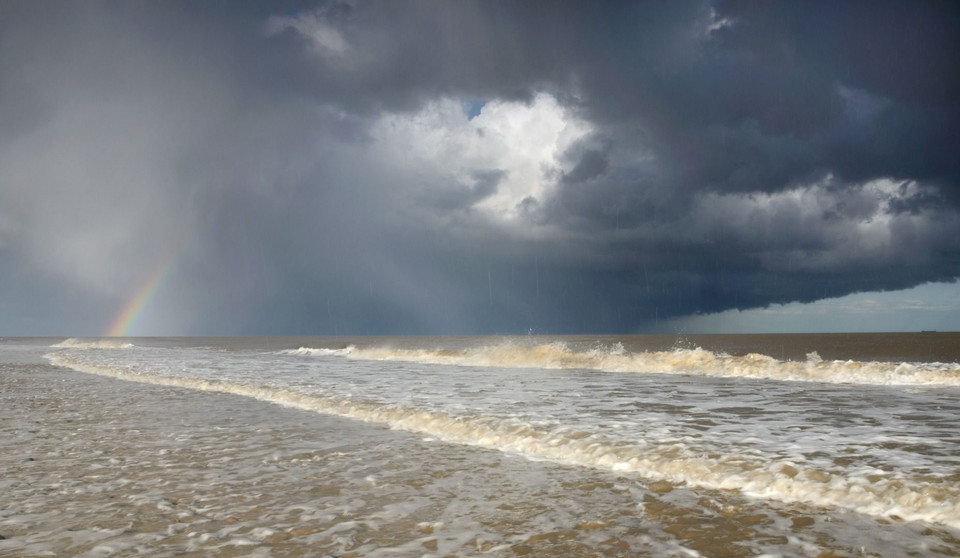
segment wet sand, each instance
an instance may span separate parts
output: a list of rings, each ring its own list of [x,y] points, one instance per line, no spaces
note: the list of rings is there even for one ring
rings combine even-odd
[[[379,492],[373,470],[364,475],[364,452],[382,450],[388,433],[343,420],[287,409],[239,397],[136,384],[96,377],[43,365],[0,365],[0,467],[5,473],[0,485],[4,503],[0,505],[0,556],[82,555],[97,556],[132,554],[206,556],[323,556],[323,533],[329,546],[343,547],[329,528],[378,499],[385,504],[392,502],[388,491]],[[355,495],[347,505],[322,506],[325,499],[351,491]],[[424,536],[411,524],[411,539]],[[341,529],[344,538],[353,536],[350,529]],[[343,444],[344,437],[354,438],[353,444]],[[360,481],[348,487],[348,478]]]
[[[590,547],[595,555],[624,555],[630,545],[614,537],[571,537],[572,530],[556,535],[551,526],[557,522],[575,527],[590,517],[577,498],[557,502],[561,480],[530,474],[527,460],[494,452],[423,441],[415,436],[360,423],[276,406],[242,397],[118,381],[47,366],[0,364],[0,469],[4,470],[0,511],[0,556],[98,556],[144,554],[155,556],[409,556],[457,554],[557,555],[584,554]],[[503,477],[514,479],[525,487],[503,495]],[[539,535],[524,532],[539,527]]]

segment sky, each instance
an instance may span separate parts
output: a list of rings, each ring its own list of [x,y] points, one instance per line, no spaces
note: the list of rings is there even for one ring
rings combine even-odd
[[[948,1],[755,2],[694,0],[665,2],[469,1],[96,1],[0,1],[0,335],[230,335],[459,334],[960,330],[960,8]]]

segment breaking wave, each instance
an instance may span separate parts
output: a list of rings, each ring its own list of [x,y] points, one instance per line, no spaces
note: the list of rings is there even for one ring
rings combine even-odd
[[[355,350],[352,345],[342,349],[314,348],[301,347],[297,349],[284,350],[279,352],[280,354],[304,356],[348,356]]]
[[[387,347],[358,348],[352,345],[342,349],[300,348],[285,353],[306,356],[338,356],[361,360],[398,361],[464,366],[559,369],[581,369],[614,372],[653,374],[682,374],[698,376],[881,385],[937,385],[960,386],[960,363],[926,363],[824,360],[815,352],[808,354],[805,361],[779,360],[769,356],[755,353],[739,356],[712,352],[701,348],[629,353],[621,344],[578,352],[559,342],[530,346],[508,342],[497,345],[458,350],[436,349],[403,349]]]
[[[59,343],[51,346],[53,348],[88,349],[122,349],[135,347],[135,345],[131,343],[113,339],[91,339],[69,338]]]
[[[960,529],[960,490],[951,479],[910,478],[893,472],[881,474],[838,473],[800,465],[782,458],[766,459],[758,455],[698,451],[677,440],[659,442],[618,440],[605,435],[558,427],[551,428],[514,419],[505,419],[479,415],[457,415],[398,404],[385,404],[349,397],[339,397],[318,393],[303,393],[280,388],[203,379],[153,375],[134,368],[119,368],[78,362],[61,353],[52,353],[46,357],[52,364],[98,375],[144,383],[239,395],[289,407],[364,421],[429,436],[445,442],[467,444],[577,466],[584,466],[634,474],[648,479],[711,489],[735,490],[752,497],[843,508],[879,517],[898,517],[908,520],[925,520]],[[699,359],[724,359],[702,351],[691,351]],[[559,350],[540,347],[533,350],[534,354]]]

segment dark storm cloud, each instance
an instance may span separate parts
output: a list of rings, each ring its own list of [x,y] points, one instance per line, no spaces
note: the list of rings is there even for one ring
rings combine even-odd
[[[161,333],[419,333],[640,330],[665,317],[897,288],[960,276],[960,81],[957,70],[960,12],[949,2],[459,2],[92,2],[8,2],[0,6],[0,259],[6,324],[10,332],[101,331],[126,299],[174,252],[154,331]]]

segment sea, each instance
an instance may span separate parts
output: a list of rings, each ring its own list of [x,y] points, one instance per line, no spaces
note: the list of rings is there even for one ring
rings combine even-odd
[[[0,353],[0,556],[292,556],[346,557],[449,556],[632,556],[723,557],[960,556],[960,332],[958,333],[646,336],[326,337],[1,339]]]

